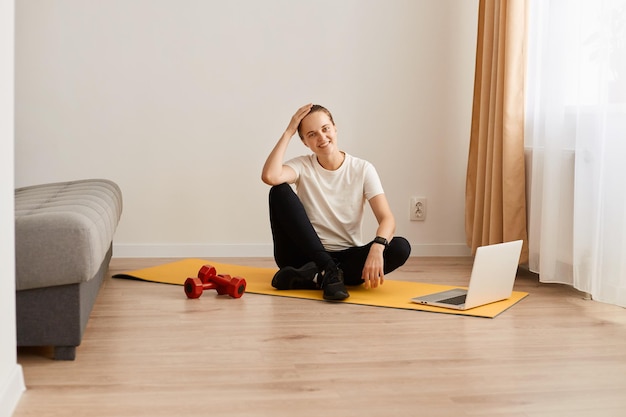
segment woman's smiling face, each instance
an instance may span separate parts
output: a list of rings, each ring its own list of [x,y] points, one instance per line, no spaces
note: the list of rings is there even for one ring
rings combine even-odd
[[[317,111],[307,115],[301,122],[300,130],[304,144],[316,154],[330,154],[337,151],[337,132],[336,127],[330,117],[324,111]]]

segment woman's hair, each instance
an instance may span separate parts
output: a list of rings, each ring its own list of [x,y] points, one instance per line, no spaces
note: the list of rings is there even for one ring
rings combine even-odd
[[[315,112],[317,112],[321,111],[327,114],[332,124],[335,125],[335,123],[332,115],[329,110],[322,106],[317,104],[314,104],[311,108],[307,116]],[[302,121],[301,121],[298,126],[297,132],[298,131],[299,138],[303,139],[303,137],[301,131],[301,127]]]

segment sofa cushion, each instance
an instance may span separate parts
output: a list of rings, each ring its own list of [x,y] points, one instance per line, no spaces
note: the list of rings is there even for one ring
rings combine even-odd
[[[89,280],[96,274],[109,249],[122,212],[122,196],[120,188],[112,181],[101,179],[83,180],[39,185],[15,189],[16,290],[20,290],[77,283]]]

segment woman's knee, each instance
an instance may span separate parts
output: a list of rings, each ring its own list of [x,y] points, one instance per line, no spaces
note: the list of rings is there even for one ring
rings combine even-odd
[[[390,247],[394,249],[398,254],[402,254],[407,260],[410,255],[411,251],[411,246],[406,238],[399,236],[393,237],[390,243]]]
[[[289,194],[293,194],[293,190],[289,184],[287,183],[281,183],[283,184],[276,185],[271,187],[270,190],[269,195],[270,201],[277,198],[283,198],[287,195]]]
[[[396,236],[390,241],[389,246],[386,252],[389,258],[386,264],[390,262],[392,268],[395,269],[401,266],[406,262],[410,255],[411,251],[411,246],[407,239],[403,237]]]

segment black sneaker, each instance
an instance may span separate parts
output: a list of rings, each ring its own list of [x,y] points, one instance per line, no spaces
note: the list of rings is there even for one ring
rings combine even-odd
[[[323,290],[323,296],[324,300],[337,301],[346,299],[350,296],[343,282],[343,271],[334,265],[328,265],[322,273],[322,280],[321,287]]]
[[[299,289],[318,289],[317,283],[313,281],[318,270],[316,265],[314,262],[310,262],[299,268],[288,266],[280,269],[274,276],[272,280],[272,286],[278,290]]]

